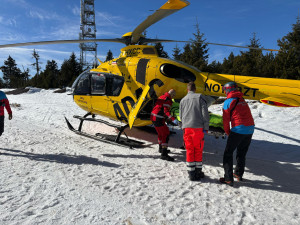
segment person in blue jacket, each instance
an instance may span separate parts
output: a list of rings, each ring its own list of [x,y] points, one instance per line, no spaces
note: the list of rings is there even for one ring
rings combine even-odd
[[[238,85],[234,82],[228,82],[223,86],[223,90],[226,94],[227,98],[224,103],[223,108],[223,124],[224,130],[228,136],[228,138],[223,157],[223,164],[225,175],[221,178],[219,180],[222,184],[226,184],[232,186],[234,181],[233,178],[234,176],[238,181],[242,181],[245,167],[246,155],[251,142],[254,131],[254,120],[251,113],[250,109],[247,103],[243,97],[243,93],[238,90]],[[236,158],[237,163],[233,174],[233,154],[236,148],[237,149]],[[229,128],[231,123],[231,129]]]

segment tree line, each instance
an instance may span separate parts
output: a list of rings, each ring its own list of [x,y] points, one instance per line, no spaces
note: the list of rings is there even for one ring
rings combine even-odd
[[[186,44],[181,51],[177,46],[173,50],[173,58],[184,62],[197,68],[202,71],[206,72],[250,76],[289,79],[300,80],[300,19],[298,16],[296,23],[292,25],[292,31],[282,38],[277,41],[280,50],[278,53],[268,52],[264,54],[262,50],[253,49],[249,49],[245,51],[241,51],[237,56],[232,51],[227,58],[224,58],[222,63],[214,61],[212,63],[208,63],[209,54],[208,53],[208,47],[203,33],[201,33],[198,24],[196,26],[196,32],[192,35],[194,36],[190,43]],[[254,33],[250,40],[248,47],[258,48],[262,48],[259,40]],[[159,52],[164,57],[165,53],[159,45]]]
[[[277,41],[280,50],[278,53],[268,52],[264,54],[262,50],[256,49],[250,49],[243,51],[236,55],[232,52],[221,62],[214,61],[210,63],[208,62],[209,56],[209,49],[204,34],[200,32],[199,25],[196,23],[194,36],[189,43],[185,44],[181,50],[177,45],[172,52],[172,57],[165,51],[161,43],[156,43],[155,46],[160,57],[170,58],[181,61],[195,67],[204,72],[251,76],[256,76],[274,78],[293,79],[297,80],[300,79],[300,18],[298,17],[295,24],[292,25],[292,31],[282,38]],[[0,68],[3,74],[3,79],[0,77],[0,88],[5,87],[16,88],[28,86],[38,87],[47,89],[50,88],[61,88],[71,86],[74,81],[80,73],[82,73],[84,68],[76,57],[75,53],[71,54],[69,59],[65,60],[59,69],[55,60],[48,60],[44,70],[40,72],[39,54],[34,50],[32,55],[35,61],[32,65],[36,68],[36,73],[31,79],[29,73],[29,69],[23,68],[23,71],[18,67],[14,59],[10,55]],[[254,33],[250,40],[248,47],[262,48],[259,40]],[[106,57],[106,61],[113,59],[113,53],[109,50]]]
[[[37,73],[29,80],[29,69],[24,70],[23,72],[18,68],[16,63],[14,59],[10,56],[4,61],[4,65],[0,67],[2,71],[3,75],[3,79],[0,78],[0,87],[18,88],[22,87],[31,86],[43,88],[47,89],[52,88],[61,88],[71,86],[79,74],[83,72],[83,67],[77,59],[75,53],[72,53],[69,59],[64,61],[59,69],[57,64],[55,60],[48,60],[44,70],[40,72],[39,59],[39,54],[34,50],[32,55],[37,61],[31,65],[36,67]]]

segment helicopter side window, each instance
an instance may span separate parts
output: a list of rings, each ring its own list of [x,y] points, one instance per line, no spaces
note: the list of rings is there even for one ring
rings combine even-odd
[[[123,76],[122,78],[116,77],[114,77],[113,81],[113,85],[112,85],[113,87],[112,92],[113,90],[112,95],[115,96],[119,96],[123,86],[124,82]]]
[[[121,92],[124,82],[124,78],[119,76],[113,75],[108,75],[107,78],[107,96],[119,96]]]
[[[163,75],[170,78],[173,78],[181,82],[185,83],[189,83],[190,81],[194,81],[196,80],[196,76],[190,71],[184,68],[171,64],[163,64],[162,66],[161,64],[160,70]]]
[[[90,94],[90,80],[89,73],[82,73],[77,79],[77,81],[75,81],[73,86],[75,86],[74,91],[73,93],[77,95],[85,95]]]
[[[105,95],[106,93],[106,78],[104,74],[94,74],[92,75],[91,86],[91,94],[94,95]]]

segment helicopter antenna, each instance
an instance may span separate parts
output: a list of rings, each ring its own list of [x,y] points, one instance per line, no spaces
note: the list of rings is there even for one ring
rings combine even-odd
[[[81,23],[80,27],[81,33],[79,33],[79,39],[82,40],[91,40],[96,39],[96,28],[95,19],[94,0],[80,0],[81,2]],[[81,43],[79,44],[80,50],[80,62],[84,69],[87,68],[93,68],[97,63],[97,46],[96,42],[84,42],[86,43]],[[92,61],[91,59],[92,56]]]

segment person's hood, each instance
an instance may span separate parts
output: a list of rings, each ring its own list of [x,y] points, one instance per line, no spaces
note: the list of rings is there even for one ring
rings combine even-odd
[[[242,98],[243,97],[243,93],[237,90],[233,90],[235,91],[231,91],[227,96],[227,98]]]

